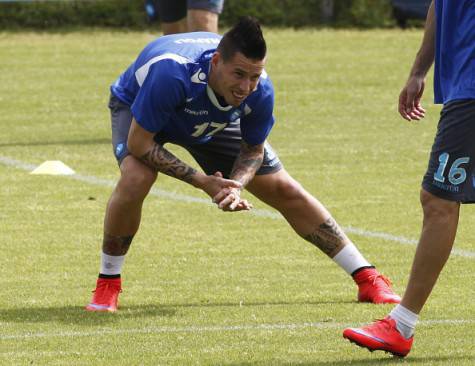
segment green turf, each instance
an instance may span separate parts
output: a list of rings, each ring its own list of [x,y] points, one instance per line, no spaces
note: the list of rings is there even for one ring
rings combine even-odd
[[[112,187],[63,177],[31,176],[26,171],[0,163],[0,330],[0,365],[363,365],[474,365],[475,357],[474,258],[452,255],[423,313],[412,352],[406,360],[395,360],[383,353],[369,353],[342,340],[341,329],[347,325],[361,324],[385,315],[392,307],[355,303],[356,288],[349,277],[322,254],[295,235],[282,219],[243,213],[225,214],[208,205],[150,195],[145,204],[142,224],[126,262],[119,314],[92,314],[82,311],[90,296],[98,270],[103,214]],[[429,116],[422,123],[407,123],[396,115],[397,98],[421,39],[421,31],[318,31],[267,30],[269,54],[267,69],[276,87],[276,125],[269,139],[290,173],[329,208],[342,226],[417,239],[422,218],[418,200],[420,180],[424,172],[440,109],[432,105],[430,85],[423,100]],[[47,160],[62,160],[80,175],[115,181],[119,175],[111,150],[107,102],[109,85],[154,35],[148,33],[92,30],[66,33],[0,33],[0,156],[35,165]],[[415,247],[361,235],[351,235],[365,256],[393,280],[397,292],[403,292]],[[456,248],[475,253],[474,209],[464,206]],[[206,195],[163,175],[156,184],[158,189],[203,199]],[[271,209],[249,197],[257,209]],[[186,160],[189,156],[173,149]]]

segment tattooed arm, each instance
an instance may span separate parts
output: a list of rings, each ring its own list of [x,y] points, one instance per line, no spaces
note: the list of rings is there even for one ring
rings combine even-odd
[[[260,167],[263,161],[264,151],[264,143],[253,146],[242,141],[240,152],[234,163],[232,171],[230,175],[230,179],[240,182],[244,188],[252,179],[256,172]],[[218,203],[218,207],[229,212],[235,210],[241,200],[240,197],[240,193],[241,189],[235,188],[227,188],[224,189],[216,195],[214,201]],[[249,205],[249,209],[253,206]]]
[[[160,172],[198,187],[200,178],[205,175],[197,171],[176,157],[170,152],[162,146],[158,144],[154,140],[154,134],[144,129],[133,119],[129,132],[127,145],[130,153],[154,171]]]
[[[170,176],[184,181],[185,182],[195,185],[194,180],[196,181],[201,173],[199,173],[194,169],[183,162],[162,146],[154,142],[144,154],[139,156],[139,159],[145,164],[154,170],[158,171]]]
[[[231,179],[239,181],[244,186],[253,178],[256,172],[260,167],[262,165],[264,153],[264,143],[262,144],[253,146],[249,145],[243,141],[241,144],[241,149],[239,154],[234,164],[230,177]]]
[[[166,149],[154,141],[154,134],[144,129],[133,118],[129,133],[127,145],[130,152],[133,156],[155,171],[160,172],[183,181],[203,190],[211,197],[213,197],[224,188],[236,188],[238,189],[242,187],[242,183],[232,180],[224,179],[219,176],[209,176],[194,169],[179,159]]]

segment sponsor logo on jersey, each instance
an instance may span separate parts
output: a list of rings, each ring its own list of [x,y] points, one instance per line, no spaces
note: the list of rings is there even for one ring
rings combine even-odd
[[[184,108],[184,112],[189,114],[197,116],[207,115],[210,113],[206,110],[197,110],[199,111],[192,110],[188,108]]]
[[[214,38],[198,38],[194,39],[190,38],[183,38],[181,39],[175,40],[174,43],[181,44],[191,43],[194,44],[218,44],[220,41],[220,39]]]
[[[206,84],[205,80],[206,80],[207,75],[203,72],[201,71],[201,67],[196,73],[191,76],[191,81],[195,83]]]

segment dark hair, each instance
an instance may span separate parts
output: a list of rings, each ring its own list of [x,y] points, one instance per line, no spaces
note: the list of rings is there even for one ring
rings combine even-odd
[[[231,59],[236,52],[240,52],[247,58],[257,60],[263,60],[266,55],[266,43],[264,39],[260,25],[257,19],[249,16],[241,17],[237,24],[232,27],[229,31],[225,33],[218,46],[217,49],[225,62]]]

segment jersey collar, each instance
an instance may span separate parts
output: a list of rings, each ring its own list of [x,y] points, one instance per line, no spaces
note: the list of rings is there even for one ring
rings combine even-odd
[[[207,85],[207,94],[212,104],[217,108],[222,111],[228,111],[233,108],[231,105],[223,106],[220,104],[217,98],[215,93],[209,85],[208,83]]]

